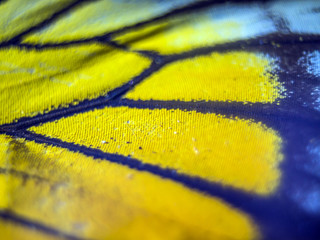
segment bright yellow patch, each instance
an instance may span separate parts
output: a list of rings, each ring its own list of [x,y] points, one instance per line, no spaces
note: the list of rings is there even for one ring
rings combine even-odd
[[[65,141],[100,149],[105,152],[122,154],[140,160],[145,163],[151,163],[162,167],[175,169],[180,173],[188,174],[192,176],[198,176],[213,181],[262,194],[267,194],[273,191],[278,184],[280,173],[277,167],[281,159],[280,148],[281,140],[275,131],[267,128],[261,124],[239,119],[230,119],[214,114],[204,114],[193,111],[189,112],[178,110],[167,110],[131,109],[126,107],[108,108],[80,114],[36,127],[33,127],[29,130]]]
[[[24,226],[10,222],[4,222],[6,221],[0,219],[0,225],[1,239],[10,240],[55,240],[62,239],[59,237],[55,237],[51,235],[42,232],[36,229],[30,228],[28,228]]]
[[[60,148],[42,145],[20,139],[10,141],[8,148],[8,160],[11,165],[11,170],[15,170],[15,174],[11,173],[9,182],[11,199],[10,206],[17,214],[36,220],[62,231],[90,239],[185,239],[186,235],[190,239],[255,239],[258,235],[256,228],[247,215],[235,209],[219,199],[201,194],[172,181],[163,179],[150,173],[133,170],[121,165],[87,157],[79,153],[75,153]],[[30,177],[23,178],[19,176],[18,172],[23,172]]]
[[[274,102],[277,98],[281,98],[284,90],[282,84],[277,81],[278,77],[270,72],[276,67],[274,61],[263,56],[252,53],[240,52],[231,52],[222,54],[216,53],[206,56],[201,56],[172,63],[166,66],[145,80],[126,95],[126,98],[137,100],[167,100],[198,101],[202,100],[211,101],[222,101],[253,102]]]
[[[14,37],[24,31],[40,23],[44,20],[52,16],[56,12],[62,9],[73,1],[67,0],[41,1],[29,0],[10,0],[0,4],[0,41],[6,41]]]
[[[88,45],[79,45],[72,47],[59,48],[39,51],[33,50],[22,50],[14,47],[0,50],[0,72],[1,76],[0,87],[0,124],[9,123],[19,118],[27,116],[33,116],[41,112],[47,111],[70,104],[75,104],[79,101],[86,99],[90,99],[104,94],[113,89],[122,85],[138,74],[149,65],[151,61],[136,54],[117,50],[105,45],[93,44]]]

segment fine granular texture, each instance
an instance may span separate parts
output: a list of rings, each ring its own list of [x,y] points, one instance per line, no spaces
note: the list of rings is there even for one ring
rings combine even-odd
[[[240,240],[258,239],[271,240],[320,240],[320,1],[217,1],[183,0],[170,1],[156,0],[6,0],[0,1],[0,240],[40,239],[183,240],[189,239]]]

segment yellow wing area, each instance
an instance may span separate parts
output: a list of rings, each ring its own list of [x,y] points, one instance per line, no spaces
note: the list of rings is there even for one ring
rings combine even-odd
[[[182,184],[199,180],[211,187],[217,186],[226,191],[264,201],[277,195],[282,176],[280,165],[283,158],[282,148],[285,141],[275,129],[253,119],[232,118],[214,113],[161,108],[179,101],[186,106],[202,101],[227,105],[236,102],[264,105],[279,104],[286,95],[284,85],[277,74],[280,58],[257,52],[241,51],[209,52],[214,46],[258,37],[278,32],[273,20],[263,4],[247,3],[210,4],[204,0],[168,1],[148,0],[136,1],[32,1],[11,0],[0,3],[0,47],[0,125],[9,124],[0,129],[0,237],[6,239],[53,239],[62,237],[5,218],[5,213],[11,213],[68,235],[85,239],[162,239],[226,239],[258,239],[269,230],[264,230],[264,219],[248,207],[241,207],[246,213],[224,200],[214,196],[214,190],[209,195]],[[107,105],[109,100],[113,103],[98,110],[81,103],[81,111],[69,109],[74,115],[23,129],[12,123],[24,117],[35,117],[37,123],[42,121],[40,114],[78,104],[84,100]],[[98,98],[126,84],[137,76],[142,80],[117,99]],[[7,41],[52,17],[56,12],[60,16],[13,42]],[[149,169],[157,169],[188,180],[177,182],[159,176]],[[129,168],[126,159],[142,166],[137,170]],[[74,8],[63,15],[57,12],[74,3]],[[196,3],[196,7],[175,11],[191,3]],[[289,30],[295,29],[289,14],[284,21],[290,21]],[[148,109],[151,100],[160,101],[152,109]],[[105,156],[107,159],[97,159],[84,154],[96,156]],[[16,137],[23,136],[28,139],[37,138],[36,142]],[[131,107],[120,106],[128,101]],[[152,74],[142,74],[147,68]],[[58,142],[66,148],[54,146]],[[201,55],[205,49],[209,49],[206,55]],[[172,12],[164,18],[157,17]],[[165,62],[157,62],[158,57]],[[79,153],[74,149],[85,150]]]
[[[146,163],[155,164],[165,168],[169,167],[185,174],[202,177],[206,179],[261,194],[268,194],[274,190],[278,184],[280,173],[277,167],[281,159],[280,149],[281,141],[276,132],[258,123],[240,119],[230,119],[214,114],[204,114],[191,111],[157,109],[153,110],[122,107],[108,108],[83,113],[39,126],[33,127],[29,130],[48,136],[61,139],[65,141],[100,149],[106,152],[119,154],[132,157]]]
[[[136,54],[122,51],[103,44],[89,44],[85,45],[80,45],[43,50],[33,50],[21,49],[14,47],[0,50],[0,71],[1,75],[0,90],[2,93],[0,96],[0,124],[10,123],[19,118],[23,117],[32,116],[64,106],[73,105],[82,100],[95,98],[106,94],[111,90],[122,85],[140,73],[149,66],[150,60]]]
[[[269,17],[262,17],[265,13],[261,6],[254,4],[227,4],[229,5],[215,6],[211,7],[203,11],[198,11],[194,15],[193,13],[178,15],[148,25],[144,25],[138,28],[114,35],[114,40],[122,44],[128,45],[133,50],[146,50],[155,51],[164,54],[180,53],[186,51],[196,48],[210,46],[259,36],[274,32],[277,30]]]
[[[214,53],[204,56],[200,56],[171,63],[152,75],[126,94],[125,98],[136,100],[162,100],[166,101],[170,100],[193,101],[227,101],[272,103],[284,97],[284,87],[278,80],[275,69],[277,69],[276,60],[256,53],[240,52],[229,52],[227,53]]]
[[[26,30],[33,26],[35,26],[51,16],[56,12],[62,9],[68,5],[76,1],[66,0],[55,0],[51,1],[31,0],[10,0],[0,4],[0,41],[7,41]]]
[[[25,228],[25,227],[18,224],[16,224],[0,220],[0,224],[1,236],[2,239],[11,240],[11,239],[18,240],[22,239],[25,240],[57,240],[61,239],[60,237],[56,237],[48,235],[49,234],[42,233],[35,229],[29,228]]]
[[[4,170],[0,170],[0,208],[5,208],[8,206],[10,199],[9,195],[7,194],[9,189],[7,184],[8,178],[9,177],[5,174],[2,173],[6,172]],[[0,164],[2,168],[7,166],[7,158],[8,142],[7,138],[3,135],[0,135]]]
[[[66,17],[61,18],[43,31],[27,35],[23,42],[32,43],[56,43],[85,39],[95,37],[120,28],[132,25],[145,20],[165,14],[177,8],[181,7],[196,1],[194,0],[170,1],[144,0],[139,0],[139,4],[135,1],[115,1],[105,0],[101,1],[93,1],[86,3],[86,5],[78,8],[77,11],[72,12]],[[128,10],[130,10],[130,14],[128,14]]]
[[[95,239],[186,239],[248,239],[254,239],[259,236],[257,228],[246,214],[230,206],[218,198],[209,197],[189,189],[177,183],[158,177],[146,172],[137,171],[124,166],[97,159],[56,147],[48,146],[21,139],[13,139],[1,134],[0,141],[2,148],[7,147],[5,159],[1,158],[1,168],[7,171],[1,175],[6,177],[7,194],[11,198],[6,208],[21,215],[66,232],[86,238]],[[11,234],[26,234],[26,236],[33,236],[26,230],[11,226],[9,228],[0,224],[6,230],[7,237]],[[35,235],[33,239],[44,239]],[[0,185],[0,191],[4,184]]]

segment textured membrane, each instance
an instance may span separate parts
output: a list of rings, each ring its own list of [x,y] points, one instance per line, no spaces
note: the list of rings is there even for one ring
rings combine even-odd
[[[320,240],[320,54],[319,1],[204,1],[116,0],[54,1],[8,0],[0,3],[0,239],[60,239],[163,240],[208,239],[223,240],[268,239]]]

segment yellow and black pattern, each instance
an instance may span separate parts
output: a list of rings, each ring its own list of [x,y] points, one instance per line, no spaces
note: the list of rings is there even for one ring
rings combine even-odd
[[[96,1],[90,0],[50,1],[0,0],[0,191],[0,239],[252,239],[320,239],[320,36],[320,1],[270,1],[256,2],[181,0],[176,1],[144,0]]]

